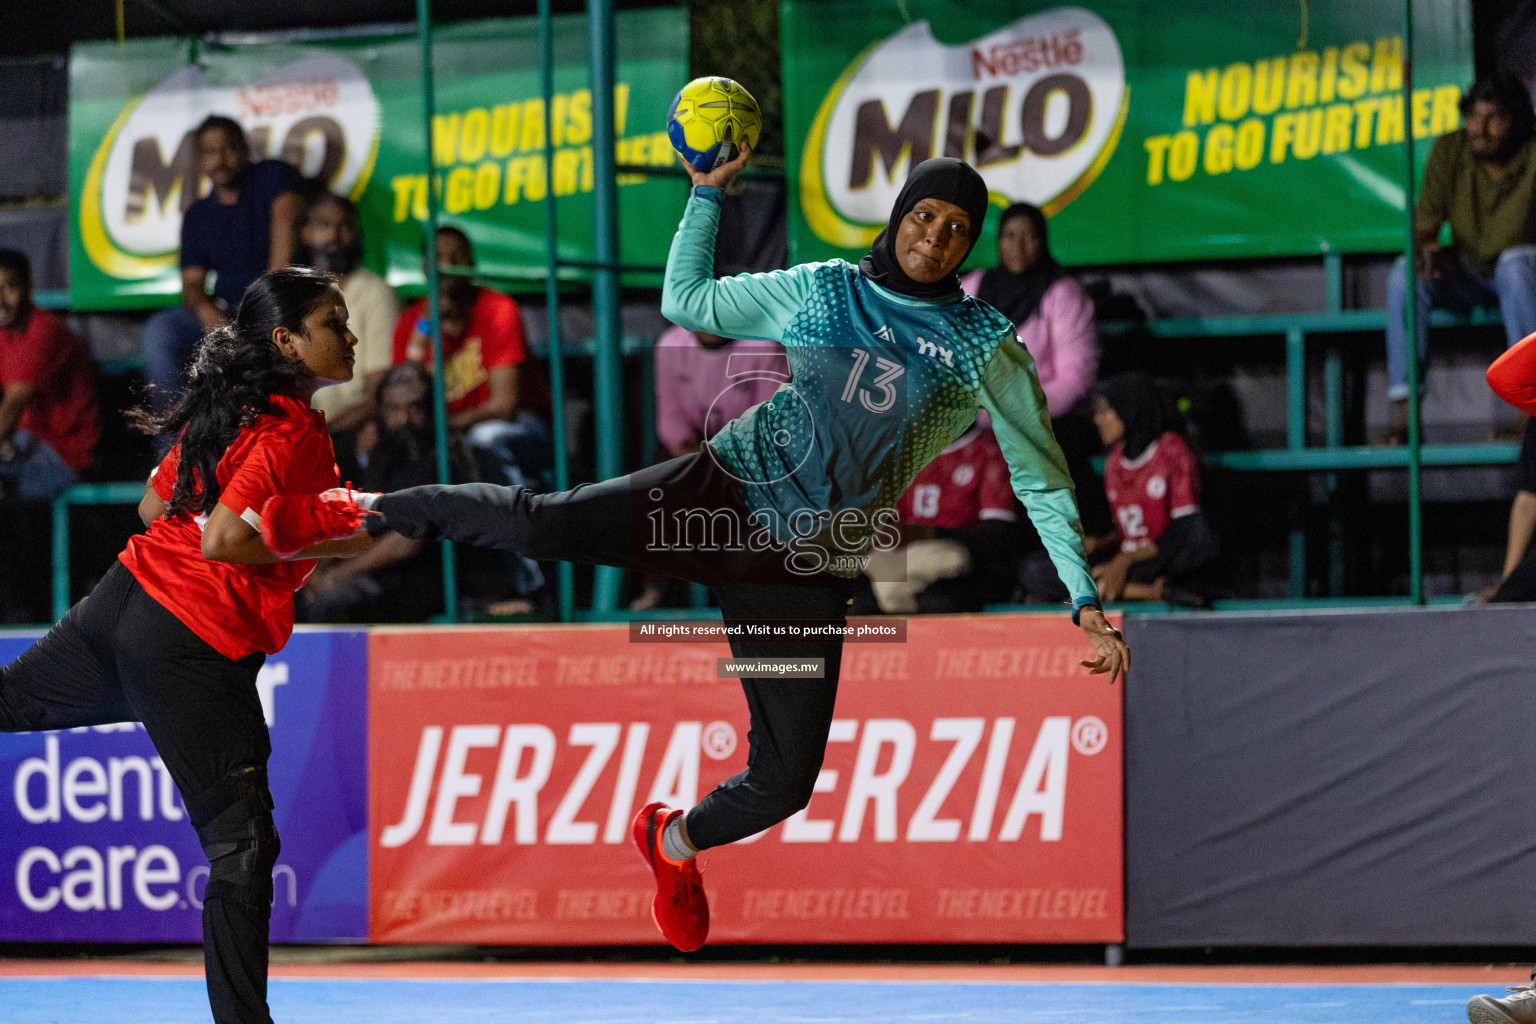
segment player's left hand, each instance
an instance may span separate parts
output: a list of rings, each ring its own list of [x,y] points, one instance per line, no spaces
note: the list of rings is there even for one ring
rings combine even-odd
[[[703,172],[689,164],[679,155],[678,160],[688,173],[693,186],[710,186],[725,189],[731,185],[744,167],[752,154],[752,148],[743,143],[736,158],[708,172]]]
[[[1130,669],[1130,652],[1122,634],[1108,623],[1102,611],[1098,608],[1086,607],[1079,613],[1079,623],[1098,657],[1093,660],[1080,662],[1094,674],[1110,674],[1112,686],[1119,677]]]

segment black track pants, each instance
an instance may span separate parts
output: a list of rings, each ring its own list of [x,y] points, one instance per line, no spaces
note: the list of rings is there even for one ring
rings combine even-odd
[[[145,592],[122,564],[115,564],[92,593],[75,606],[45,637],[0,672],[0,732],[54,730],[127,721],[142,721],[202,836],[205,825],[221,813],[238,833],[270,828],[270,813],[226,813],[238,806],[270,806],[265,784],[265,767],[271,747],[254,681],[265,657],[258,653],[234,662],[218,653]],[[266,986],[270,899],[238,899],[210,887],[203,910],[206,981],[214,1019],[219,1024],[267,1024]]]
[[[751,523],[739,486],[706,449],[625,476],[556,493],[534,494],[523,488],[477,484],[419,487],[383,495],[373,507],[383,517],[369,528],[393,530],[413,538],[447,538],[474,546],[511,549],[530,558],[616,566],[647,574],[710,584],[716,593],[726,624],[777,619],[842,624],[853,583],[825,573],[797,573],[785,549],[747,544]],[[806,642],[731,640],[735,657],[823,658],[825,678],[810,681],[762,677],[742,679],[751,717],[747,768],[704,797],[687,815],[688,837],[701,849],[744,839],[790,816],[808,803],[823,757],[836,696],[842,641],[840,637]]]

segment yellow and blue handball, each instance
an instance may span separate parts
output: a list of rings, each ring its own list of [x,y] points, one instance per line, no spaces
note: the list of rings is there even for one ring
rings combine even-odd
[[[701,77],[686,84],[676,96],[669,111],[667,129],[672,145],[688,164],[700,171],[707,172],[732,160],[738,155],[742,143],[755,149],[761,131],[762,117],[758,103],[743,86],[731,79],[720,77]]]

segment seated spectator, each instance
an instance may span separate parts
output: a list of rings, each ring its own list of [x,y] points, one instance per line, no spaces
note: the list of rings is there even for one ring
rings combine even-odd
[[[1056,437],[1065,457],[1078,497],[1084,527],[1093,535],[1113,528],[1089,459],[1097,449],[1094,432],[1080,406],[1095,382],[1099,359],[1093,302],[1050,252],[1046,217],[1040,209],[1028,203],[1016,203],[1002,212],[997,229],[998,267],[962,277],[962,288],[998,309],[1016,325],[1018,337],[1034,359]]]
[[[1119,528],[1119,551],[1093,569],[1101,593],[1107,600],[1160,601],[1170,598],[1170,591],[1187,585],[1217,554],[1217,539],[1200,507],[1200,466],[1183,435],[1178,415],[1151,379],[1132,373],[1104,383],[1095,399],[1094,423],[1108,451],[1105,473],[1105,493]]]
[[[768,398],[791,377],[781,344],[771,341],[739,341],[704,332],[693,332],[675,325],[662,332],[652,352],[657,436],[664,459],[692,453],[729,421]],[[630,610],[642,611],[660,607],[669,595],[667,581],[646,580],[640,593],[630,604]]]
[[[1109,453],[1106,460],[1104,490],[1118,527],[1116,533],[1088,540],[1088,557],[1102,596],[1109,601],[1162,601],[1199,606],[1208,604],[1200,585],[1200,573],[1214,560],[1218,546],[1215,534],[1200,507],[1200,464],[1183,436],[1181,419],[1159,387],[1143,374],[1126,374],[1099,385],[1094,400],[1094,424]],[[1058,601],[1067,599],[1042,551],[1030,556],[1021,573],[1028,600]]]
[[[300,595],[306,619],[313,622],[420,622],[442,611],[440,546],[390,533],[358,558],[322,560]],[[377,386],[373,415],[356,430],[337,433],[335,440],[337,462],[342,478],[360,490],[383,491],[434,483],[438,480],[431,408],[431,382],[424,368],[413,362],[388,369]],[[457,480],[473,479],[464,450],[455,443],[453,451]]]
[[[302,179],[298,171],[283,160],[270,159],[251,163],[248,141],[239,123],[227,117],[212,114],[193,131],[200,172],[212,182],[210,194],[193,202],[184,213],[181,228],[181,305],[159,312],[146,323],[143,334],[143,350],[151,402],[157,415],[169,409],[180,395],[185,374],[197,345],[206,332],[229,322],[249,284],[266,271],[290,265],[295,259],[299,226],[303,216]],[[210,271],[216,278],[211,296],[207,288]],[[187,181],[182,187],[195,190],[197,181]]]
[[[1427,352],[1427,323],[1431,306],[1461,310],[1497,303],[1501,310],[1509,346],[1536,330],[1536,119],[1529,96],[1520,80],[1507,72],[1497,72],[1477,80],[1461,101],[1465,127],[1436,139],[1426,164],[1423,187],[1415,207],[1413,234],[1418,258],[1416,340],[1421,361]],[[1408,344],[1405,320],[1406,262],[1400,258],[1393,266],[1388,281],[1386,335],[1390,397],[1394,402],[1394,426],[1385,439],[1390,443],[1404,443],[1407,430]],[[1452,245],[1444,249],[1436,243],[1444,224],[1450,224]]]
[[[991,431],[976,425],[944,449],[939,456],[922,469],[897,504],[904,539],[900,548],[872,551],[866,570],[878,608],[886,614],[980,611],[986,603],[1007,599],[1012,589],[1016,542],[1016,512],[1008,465]]]
[[[30,261],[23,253],[0,248],[0,432],[0,491],[8,497],[49,501],[74,482],[91,463],[100,432],[93,367],[84,343],[53,313],[32,305]]]
[[[314,396],[313,407],[325,414],[332,433],[354,430],[372,418],[374,398],[382,378],[393,362],[393,333],[401,310],[394,291],[381,276],[361,265],[362,235],[357,207],[350,199],[327,192],[310,201],[301,234],[306,264],[339,277],[349,315],[348,326],[358,340],[353,380],[323,388]]]
[[[695,452],[726,423],[771,397],[777,389],[791,379],[788,364],[781,345],[772,341],[739,341],[704,332],[694,332],[672,325],[657,340],[653,356],[658,440],[669,458]]]
[[[436,232],[435,251],[439,266],[447,271],[439,277],[438,299],[443,341],[444,387],[450,429],[463,434],[465,444],[475,458],[482,479],[499,484],[536,483],[552,456],[549,430],[536,416],[520,407],[519,370],[528,355],[518,306],[511,297],[475,284],[469,273],[475,265],[469,236],[457,227],[443,226]],[[408,306],[395,327],[393,362],[413,361],[431,369],[433,358],[425,298]]]

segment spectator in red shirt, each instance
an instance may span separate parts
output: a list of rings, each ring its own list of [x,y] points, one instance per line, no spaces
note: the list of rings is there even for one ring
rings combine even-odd
[[[917,475],[896,506],[904,543],[894,550],[873,550],[865,570],[880,610],[888,614],[978,611],[988,602],[1006,600],[1012,587],[1017,518],[1008,465],[992,432],[977,424],[949,445]]]
[[[0,396],[0,485],[22,499],[49,500],[78,479],[81,472],[91,463],[100,428],[92,365],[83,342],[54,314],[32,304],[30,264],[24,253],[0,248]]]
[[[465,444],[477,461],[482,479],[499,484],[522,485],[536,477],[549,462],[550,436],[542,421],[521,406],[520,370],[528,355],[517,304],[511,297],[475,284],[470,273],[474,266],[473,248],[465,231],[446,225],[436,232],[435,250],[441,273],[438,294],[443,342],[444,388],[450,429],[462,433]],[[407,307],[397,323],[394,338],[394,364],[412,360],[431,368],[433,362],[427,303],[424,298]]]

